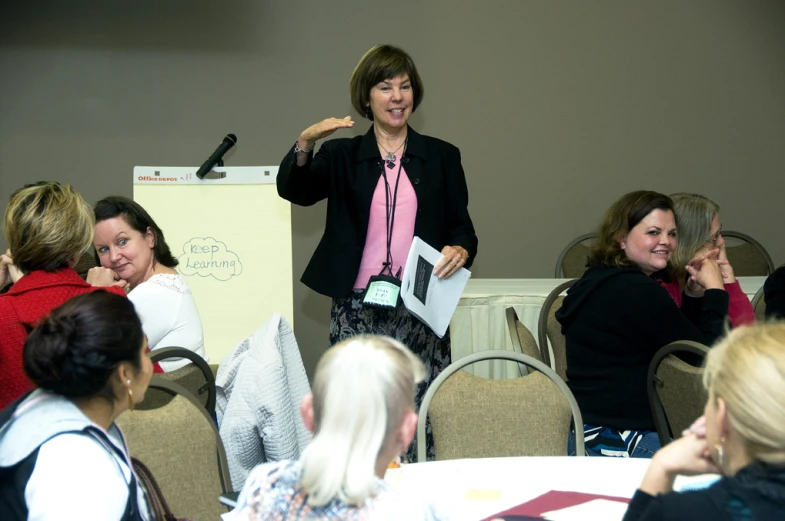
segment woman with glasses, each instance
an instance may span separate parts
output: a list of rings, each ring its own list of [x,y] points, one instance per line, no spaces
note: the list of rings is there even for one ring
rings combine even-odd
[[[695,304],[695,300],[703,297],[706,288],[697,282],[695,277],[688,274],[686,266],[699,267],[702,261],[707,258],[715,259],[721,270],[725,290],[729,296],[728,316],[733,327],[755,322],[755,314],[749,299],[734,276],[734,271],[727,257],[725,242],[721,232],[720,209],[718,204],[702,195],[686,193],[677,193],[670,196],[674,205],[678,230],[678,246],[671,259],[673,270],[659,278],[660,283],[668,292],[680,308]]]

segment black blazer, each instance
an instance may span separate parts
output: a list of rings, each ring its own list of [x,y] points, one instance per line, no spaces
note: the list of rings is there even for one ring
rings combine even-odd
[[[301,279],[311,289],[336,299],[350,295],[359,270],[367,232],[372,198],[383,166],[372,126],[364,136],[334,139],[325,142],[314,157],[312,153],[304,166],[298,167],[293,147],[282,160],[276,181],[279,195],[295,204],[309,206],[327,197],[327,214],[324,234]],[[468,210],[468,192],[458,148],[442,140],[418,134],[410,126],[403,166],[411,181],[417,200],[414,234],[439,251],[446,245],[461,246],[469,252],[468,269],[476,255],[478,242]]]

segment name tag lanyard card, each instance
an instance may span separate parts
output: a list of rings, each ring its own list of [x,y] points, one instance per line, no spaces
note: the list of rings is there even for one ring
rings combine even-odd
[[[386,261],[378,275],[370,277],[363,299],[363,305],[384,309],[396,309],[400,298],[401,280],[401,267],[394,276],[392,272],[393,262],[391,247],[398,190],[403,160],[406,150],[407,138],[405,142],[402,157],[399,163],[395,187],[391,196],[390,189],[385,170],[385,163],[389,169],[395,165],[388,158],[382,166],[382,176],[384,180],[385,188],[386,218]]]

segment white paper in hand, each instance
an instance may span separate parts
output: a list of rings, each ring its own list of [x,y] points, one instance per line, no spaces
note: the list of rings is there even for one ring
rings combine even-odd
[[[446,279],[440,279],[434,275],[433,271],[435,267],[442,258],[442,254],[417,237],[414,237],[404,270],[402,282],[401,297],[407,309],[427,325],[440,337],[444,336],[457,305],[471,274],[467,269],[460,268],[450,277]]]

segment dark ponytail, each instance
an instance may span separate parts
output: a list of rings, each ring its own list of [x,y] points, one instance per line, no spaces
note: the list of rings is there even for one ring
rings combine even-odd
[[[23,348],[23,365],[25,373],[37,387],[71,398],[88,397],[112,391],[107,385],[111,376],[121,362],[128,362],[138,371],[141,366],[140,352],[144,337],[140,321],[131,302],[127,298],[104,291],[96,291],[72,298],[54,310],[29,333]]]

